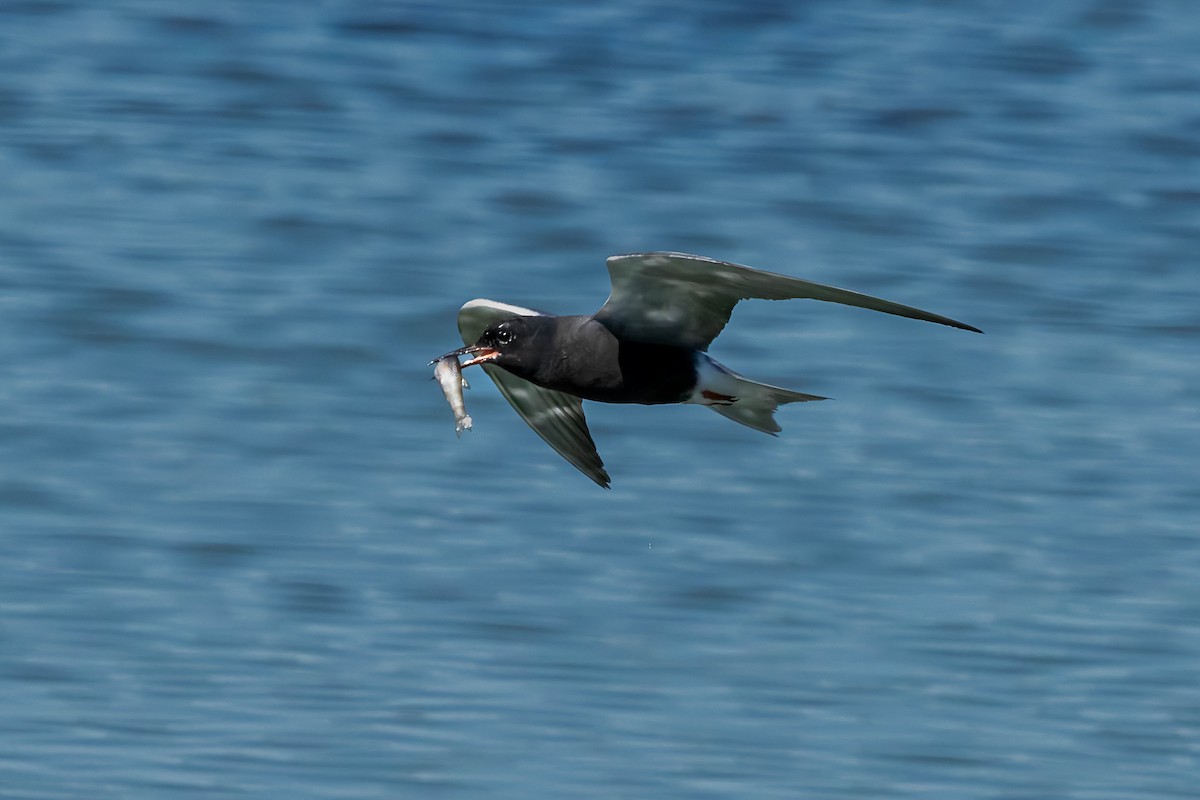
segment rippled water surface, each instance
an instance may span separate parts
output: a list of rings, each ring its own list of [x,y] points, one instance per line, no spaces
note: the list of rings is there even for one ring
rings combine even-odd
[[[1188,2],[839,3],[541,4],[47,2],[0,4],[0,701],[0,798],[288,797],[293,798],[1194,798],[1200,767],[1200,417],[1196,402],[1200,328],[1200,17]],[[695,252],[881,295],[978,324],[985,336],[811,301],[743,303],[711,352],[747,376],[837,399],[783,409],[776,440],[694,407],[587,407],[615,488],[601,491],[540,443],[480,374],[467,398],[476,429],[461,439],[425,362],[458,345],[454,316],[462,301],[481,296],[564,313],[590,313],[608,294],[605,255],[663,249]]]

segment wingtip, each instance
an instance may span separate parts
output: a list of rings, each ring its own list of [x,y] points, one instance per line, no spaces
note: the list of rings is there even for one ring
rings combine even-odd
[[[984,333],[981,329],[958,320],[940,315],[933,314],[929,312],[921,312],[926,316],[917,316],[915,318],[925,321],[934,322],[945,326],[976,333]]]
[[[981,329],[963,322],[945,316],[931,314],[927,312],[923,312],[927,316],[913,316],[919,320],[933,322],[944,326],[976,333],[984,333]]]

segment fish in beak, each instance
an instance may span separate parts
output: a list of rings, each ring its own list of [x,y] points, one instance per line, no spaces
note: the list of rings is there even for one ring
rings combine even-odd
[[[475,357],[461,364],[462,368],[488,362],[496,358],[500,355],[500,351],[494,348],[478,344],[476,345],[469,345],[446,354],[430,362],[431,365],[444,359],[455,358],[465,355],[474,355]]]

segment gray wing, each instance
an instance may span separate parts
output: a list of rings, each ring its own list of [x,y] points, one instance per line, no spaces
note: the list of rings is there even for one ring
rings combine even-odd
[[[530,427],[559,454],[600,486],[609,488],[610,479],[588,430],[581,399],[572,395],[545,389],[495,366],[483,364],[482,368],[495,383],[504,397]],[[459,330],[465,344],[474,344],[485,329],[492,324],[516,316],[542,316],[541,312],[485,299],[475,299],[464,305],[458,315]]]
[[[612,256],[607,261],[612,289],[608,301],[594,316],[616,334],[643,341],[683,346],[705,350],[727,323],[733,308],[739,300],[753,298],[777,300],[807,298],[850,305],[977,332],[977,328],[937,314],[851,291],[699,256],[679,253],[657,252]]]

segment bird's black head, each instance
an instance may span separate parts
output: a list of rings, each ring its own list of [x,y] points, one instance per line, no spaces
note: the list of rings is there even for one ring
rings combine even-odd
[[[541,323],[545,318],[525,316],[518,316],[494,324],[485,329],[474,345],[467,346],[447,355],[452,356],[470,354],[474,357],[463,363],[463,368],[477,364],[494,364],[518,375],[525,375],[537,362],[537,353],[545,338],[542,334],[545,326]]]

